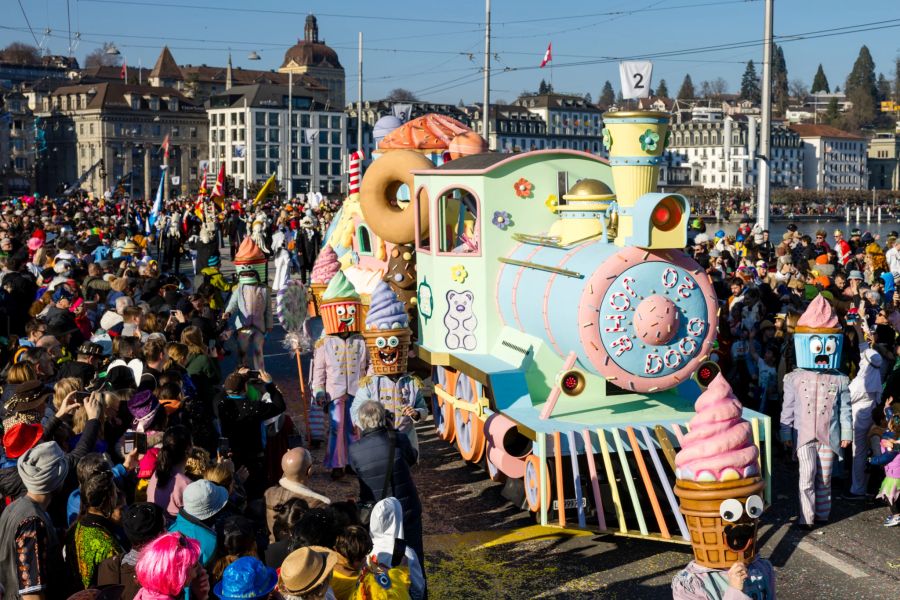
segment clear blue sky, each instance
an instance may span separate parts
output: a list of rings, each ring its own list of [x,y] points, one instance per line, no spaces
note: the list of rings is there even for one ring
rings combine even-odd
[[[337,51],[348,76],[348,99],[356,99],[357,31],[365,35],[365,98],[378,99],[397,86],[413,90],[423,99],[448,102],[478,101],[481,97],[484,1],[459,0],[455,2],[314,0],[301,3],[273,0],[68,0],[72,32],[82,32],[75,54],[79,60],[104,41],[116,42],[130,66],[152,66],[163,43],[168,43],[178,63],[224,65],[230,47],[236,67],[278,69],[286,49],[302,35],[306,12],[317,14],[321,37]],[[553,43],[553,82],[556,90],[591,94],[595,100],[607,78],[618,89],[618,58],[747,42],[761,38],[764,3],[760,0],[571,0],[565,1],[493,0],[493,62],[492,99],[513,100],[521,90],[535,90],[542,77],[550,80],[551,68],[536,69],[549,41]],[[821,62],[832,86],[843,85],[862,44],[869,45],[878,70],[893,80],[894,60],[900,50],[900,5],[896,0],[868,0],[852,3],[835,0],[780,0],[776,1],[775,35],[791,35],[858,25],[884,23],[888,28],[783,43],[789,77],[810,84],[817,65]],[[688,72],[697,86],[703,79],[725,78],[731,92],[737,92],[746,61],[761,62],[761,45],[654,58],[654,86],[664,77],[673,95]],[[67,0],[21,0],[35,35],[54,54],[68,53]],[[0,47],[12,41],[35,42],[17,2],[6,0],[0,35]],[[259,61],[246,60],[253,49],[263,58]]]

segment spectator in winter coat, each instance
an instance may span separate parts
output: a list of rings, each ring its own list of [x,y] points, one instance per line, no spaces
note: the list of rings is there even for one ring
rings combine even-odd
[[[418,454],[407,437],[387,427],[384,407],[378,402],[370,401],[359,407],[358,420],[362,434],[359,440],[351,444],[349,451],[351,465],[358,476],[360,488],[360,498],[362,502],[378,501],[391,496],[399,500],[403,510],[404,537],[408,546],[415,550],[420,562],[424,564],[421,515],[422,508],[415,484],[410,473],[410,467],[417,462]],[[387,486],[387,494],[383,494],[386,480],[392,442],[395,447],[391,477]]]

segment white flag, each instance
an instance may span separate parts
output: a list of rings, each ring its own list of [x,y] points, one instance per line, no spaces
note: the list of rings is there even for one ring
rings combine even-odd
[[[649,61],[624,61],[620,63],[620,75],[622,94],[623,98],[629,99],[646,98],[650,96],[650,91],[652,71],[652,63]]]
[[[305,129],[304,131],[307,144],[312,144],[317,138],[319,134],[319,129]]]

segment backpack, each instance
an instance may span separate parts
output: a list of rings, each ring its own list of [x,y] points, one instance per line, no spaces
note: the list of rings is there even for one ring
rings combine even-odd
[[[389,567],[377,562],[376,557],[372,555],[362,569],[358,580],[357,587],[350,600],[410,600],[410,581],[409,567],[405,564],[395,567]]]

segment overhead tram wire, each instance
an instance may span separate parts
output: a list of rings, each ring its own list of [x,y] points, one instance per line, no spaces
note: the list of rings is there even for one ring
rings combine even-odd
[[[168,3],[133,0],[79,0],[79,2],[121,5],[143,6],[155,8],[166,8],[189,9],[262,14],[273,14],[307,16],[310,12],[254,8],[229,7],[206,5],[200,5],[180,3]],[[433,23],[435,19],[370,15],[357,15],[316,12],[317,16],[324,17],[372,20]],[[441,20],[442,23],[465,25],[479,25],[479,21]]]
[[[40,44],[37,38],[31,25],[26,12],[22,3],[22,0],[18,0],[19,5],[23,16],[30,32],[36,44],[39,48]]]
[[[657,7],[655,5],[650,7],[635,9],[627,9],[586,14],[550,17],[543,17],[531,19],[525,19],[496,22],[497,26],[530,23],[540,23],[563,20],[589,18],[603,16],[628,16],[634,14],[669,11],[688,8],[693,8],[737,4],[748,4],[762,1],[760,0],[715,0],[715,1]]]

